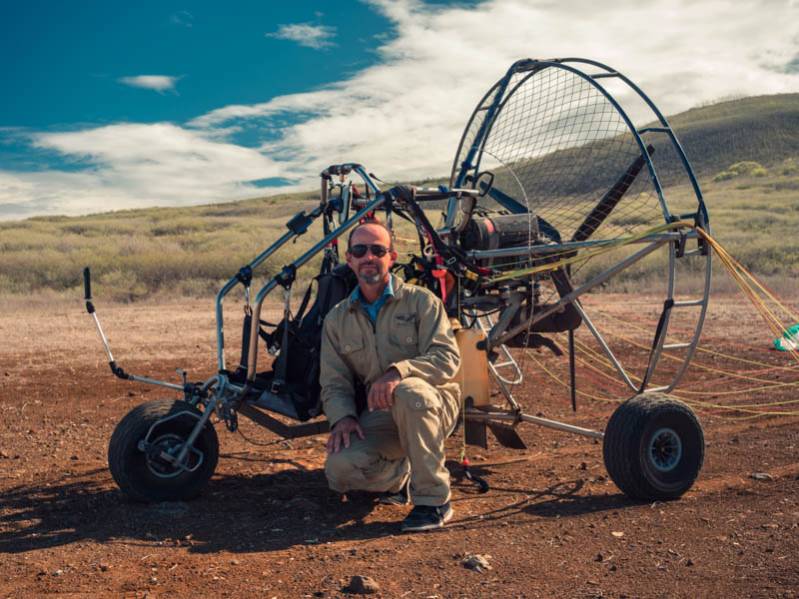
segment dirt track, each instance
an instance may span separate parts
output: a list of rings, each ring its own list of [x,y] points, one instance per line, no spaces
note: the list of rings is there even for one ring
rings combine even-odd
[[[353,574],[373,576],[387,597],[799,597],[799,417],[733,419],[715,410],[699,410],[707,441],[705,466],[695,487],[681,501],[650,504],[632,503],[606,478],[600,443],[527,425],[518,429],[529,450],[469,449],[476,471],[490,480],[491,492],[480,496],[452,462],[454,521],[443,531],[413,536],[397,534],[407,508],[380,506],[363,497],[344,503],[327,490],[321,467],[324,459],[322,437],[283,442],[245,420],[241,433],[265,446],[255,446],[219,427],[222,457],[206,493],[193,502],[150,506],[124,502],[105,467],[107,442],[117,421],[135,405],[166,394],[112,379],[90,320],[78,303],[46,310],[22,309],[0,315],[0,405],[4,420],[0,435],[0,594],[4,597],[72,596],[207,596],[268,597],[337,596]],[[101,307],[99,311],[119,362],[129,371],[177,380],[173,369],[183,365],[197,381],[214,371],[211,302],[188,301],[165,307],[146,305]],[[789,357],[765,350],[767,341],[750,310],[736,298],[715,300],[702,345],[747,358],[791,367]],[[518,394],[528,411],[601,429],[615,405],[581,398],[577,415],[572,415],[562,386],[540,374]],[[748,382],[692,368],[680,389],[714,392],[753,386]],[[697,362],[746,372],[769,380],[796,381],[799,370],[770,370],[700,354]],[[734,398],[745,404],[797,399],[794,386]],[[583,391],[614,393],[594,371],[578,367],[579,386]],[[649,344],[657,314],[654,301],[631,313],[650,331],[641,337]],[[488,554],[493,569],[481,573],[465,569],[460,560],[467,553]],[[563,375],[565,360],[536,349],[534,357]],[[607,296],[592,303],[610,313],[630,303]],[[449,456],[458,457],[459,441],[451,438]],[[752,472],[767,472],[770,480],[753,480]],[[616,397],[630,395],[617,387]]]

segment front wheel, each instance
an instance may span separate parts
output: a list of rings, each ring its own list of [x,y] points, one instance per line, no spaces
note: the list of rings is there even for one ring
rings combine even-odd
[[[619,406],[610,419],[606,428],[603,447],[604,460],[608,473],[616,485],[631,498],[649,501],[675,499],[684,494],[694,483],[702,467],[704,456],[704,438],[702,429],[697,419],[688,406],[663,394],[652,393],[637,395]]]
[[[173,460],[197,423],[202,414],[197,408],[184,401],[156,400],[138,406],[129,412],[118,424],[110,440],[108,452],[109,468],[114,479],[123,493],[134,501],[150,502],[184,500],[198,496],[212,475],[217,464],[219,451],[217,434],[212,425],[206,423],[185,459],[179,465]]]

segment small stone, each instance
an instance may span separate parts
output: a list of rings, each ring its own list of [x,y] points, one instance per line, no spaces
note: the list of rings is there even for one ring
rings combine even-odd
[[[58,569],[53,572],[53,576],[61,576],[65,573],[64,572],[62,569]]]
[[[489,563],[490,555],[472,554],[468,554],[463,559],[461,563],[465,567],[476,571],[482,573],[487,570],[491,570],[492,568]]]
[[[240,560],[236,559],[231,559],[230,562],[230,564],[234,565],[238,565],[241,563]]]
[[[620,538],[624,537],[624,532],[618,531],[613,531],[612,530],[611,535],[616,538]]]
[[[107,572],[111,567],[109,564],[105,563],[100,563],[99,565],[99,569],[103,572]]]
[[[753,472],[750,476],[751,479],[762,481],[773,481],[774,477],[770,474],[766,472]]]
[[[695,564],[694,563],[691,559],[687,559],[685,562],[685,566],[687,567],[691,567]]]
[[[150,577],[149,581],[151,584],[155,584],[158,582],[158,578],[154,576]]]
[[[599,562],[605,561],[604,560],[604,558],[602,554],[600,553],[599,553],[594,557],[594,561]]]
[[[77,461],[79,459],[77,455],[72,455],[71,457],[70,455],[70,460],[75,461]]]
[[[588,465],[587,464],[586,462],[581,462],[579,468],[581,470],[587,470]]]
[[[369,576],[356,575],[351,578],[349,585],[343,588],[342,591],[346,593],[359,594],[371,594],[379,592],[380,588],[379,584]]]
[[[615,564],[611,564],[609,567],[610,572],[611,571],[615,571],[617,570],[617,566]]]

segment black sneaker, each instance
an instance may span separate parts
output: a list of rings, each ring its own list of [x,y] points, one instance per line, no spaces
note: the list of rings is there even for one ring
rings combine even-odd
[[[453,512],[449,501],[441,506],[415,506],[402,523],[401,528],[401,532],[416,532],[434,529],[442,527],[445,523],[451,519]]]
[[[396,505],[403,506],[410,503],[409,484],[410,486],[410,476],[402,486],[398,492],[385,492],[380,495],[378,499],[378,503],[386,505]]]

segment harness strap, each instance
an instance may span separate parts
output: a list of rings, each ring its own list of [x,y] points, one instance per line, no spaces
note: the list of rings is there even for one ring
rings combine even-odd
[[[425,231],[430,246],[433,250],[433,259],[437,268],[430,268],[429,271],[432,276],[438,281],[439,291],[443,303],[446,305],[447,297],[446,278],[447,270],[444,266],[444,261],[440,253],[435,248],[430,231]]]

